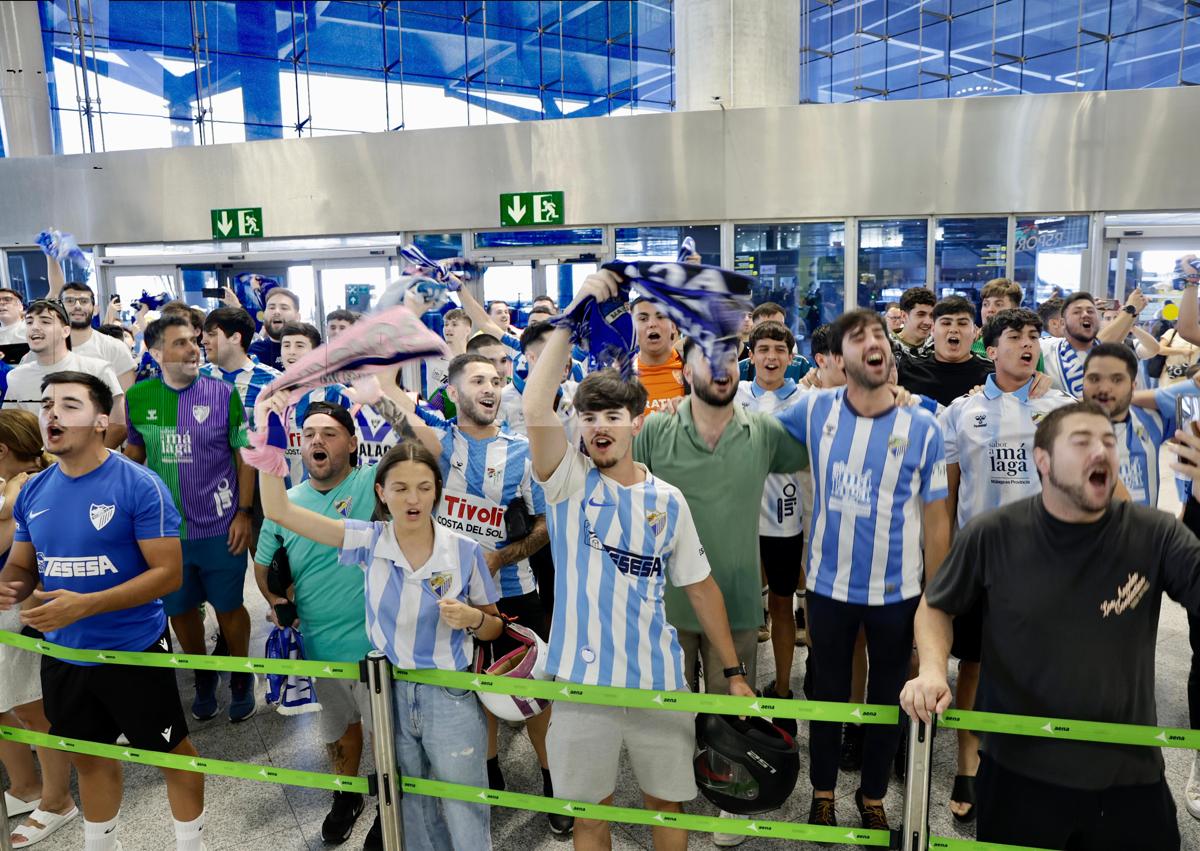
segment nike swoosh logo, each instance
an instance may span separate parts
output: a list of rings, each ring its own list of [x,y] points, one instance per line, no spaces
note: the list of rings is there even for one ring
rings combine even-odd
[[[616,505],[614,503],[602,502],[596,502],[594,498],[590,498],[588,504],[593,507],[603,508],[608,507],[613,507]]]
[[[31,512],[28,519],[31,520],[35,519],[42,514],[46,513],[50,509],[45,509],[35,512]]]

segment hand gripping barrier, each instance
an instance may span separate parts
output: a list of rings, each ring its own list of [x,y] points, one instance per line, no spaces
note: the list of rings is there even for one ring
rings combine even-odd
[[[153,766],[302,787],[379,795],[386,851],[403,850],[400,795],[410,793],[545,813],[563,813],[580,818],[841,845],[902,848],[908,851],[1039,851],[1035,849],[927,835],[932,737],[929,726],[911,720],[903,828],[889,832],[849,827],[827,827],[763,819],[724,818],[592,804],[401,776],[396,765],[392,727],[392,680],[563,701],[643,709],[780,717],[839,723],[897,724],[900,711],[894,706],[787,700],[588,686],[571,683],[524,680],[462,672],[395,669],[377,652],[361,663],[262,659],[74,649],[0,630],[0,643],[69,661],[215,671],[246,672],[360,680],[369,683],[374,714],[373,744],[378,773],[368,779],[140,750],[126,746],[95,743],[0,726],[0,739]],[[950,710],[938,719],[946,728],[1144,746],[1200,749],[1200,731]],[[7,824],[0,824],[0,851],[10,848]]]

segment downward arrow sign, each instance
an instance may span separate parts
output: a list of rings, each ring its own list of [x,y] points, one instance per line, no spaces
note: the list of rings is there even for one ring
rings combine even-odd
[[[228,235],[229,232],[233,224],[233,220],[229,219],[227,211],[222,211],[221,215],[217,223],[219,231],[224,235]]]
[[[520,223],[523,219],[527,211],[519,196],[513,198],[507,210],[509,215],[515,223]]]

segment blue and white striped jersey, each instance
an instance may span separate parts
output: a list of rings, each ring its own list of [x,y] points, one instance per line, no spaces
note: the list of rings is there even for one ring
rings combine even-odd
[[[946,470],[942,437],[934,416],[919,405],[894,409],[875,417],[862,417],[847,403],[845,388],[806,393],[794,405],[777,415],[790,434],[808,447],[815,488],[809,526],[807,590],[838,601],[862,605],[884,605],[918,597],[922,589],[923,564],[922,533],[924,504],[947,497]]]
[[[507,538],[505,515],[509,503],[520,497],[531,515],[543,515],[546,510],[542,488],[534,482],[527,438],[502,431],[492,438],[473,439],[452,422],[443,422],[440,426],[430,423],[431,427],[441,432],[442,451],[439,460],[443,481],[443,498],[435,513],[435,520],[444,527],[474,540],[489,550],[498,550],[511,543]],[[536,582],[527,558],[519,562],[503,566],[498,573],[500,595],[505,598],[536,591]]]
[[[803,481],[809,475],[807,471],[792,473],[769,473],[764,483],[763,500],[760,510],[759,535],[769,537],[792,537],[803,533],[804,502],[801,495],[805,492]],[[740,381],[735,402],[748,410],[768,414],[777,413],[796,403],[803,394],[795,382],[789,378],[777,391],[766,390],[753,380]]]
[[[392,425],[370,405],[355,405],[352,412],[357,432],[360,464],[374,465],[388,450],[399,442],[399,437]]]
[[[1033,378],[1017,391],[1006,393],[997,386],[994,373],[988,377],[981,392],[956,399],[938,418],[944,441],[946,464],[958,464],[960,473],[957,501],[957,524],[959,528],[978,515],[1023,498],[1041,493],[1041,483],[1033,458],[1034,436],[1038,424],[1049,412],[1075,401],[1070,396],[1054,388],[1038,399],[1028,397]]]
[[[1120,460],[1120,477],[1135,503],[1157,507],[1161,480],[1159,465],[1159,454],[1162,444],[1173,436],[1176,430],[1176,401],[1179,396],[1198,392],[1191,380],[1155,390],[1156,412],[1132,405],[1124,422],[1113,422]]]
[[[320,401],[330,402],[349,410],[353,409],[355,404],[345,393],[345,385],[332,384],[325,387],[314,389],[296,402],[289,410],[286,424],[288,443],[285,454],[289,467],[289,474],[286,486],[291,487],[306,481],[308,477],[301,455],[301,446],[303,430],[302,423],[309,407],[313,402]]]
[[[261,389],[282,374],[277,370],[261,363],[255,357],[250,357],[248,365],[239,370],[225,371],[212,362],[201,365],[200,373],[205,376],[222,380],[233,385],[240,395],[245,410],[248,427],[254,429],[254,406]]]
[[[395,666],[410,669],[466,670],[471,662],[472,642],[463,630],[453,629],[440,618],[439,599],[456,599],[477,607],[497,602],[497,595],[479,544],[436,525],[434,548],[427,562],[415,569],[408,562],[395,539],[391,522],[373,522],[347,519],[338,561],[343,565],[363,567],[367,633],[372,646],[383,652]]]
[[[667,576],[675,586],[688,586],[709,577],[710,567],[682,492],[645,471],[645,481],[626,487],[601,474],[589,457],[569,446],[560,465],[543,484],[550,507],[547,516],[555,573],[555,599],[546,671],[559,678],[581,684],[678,691],[686,685],[682,651],[674,627],[667,621],[663,594]]]

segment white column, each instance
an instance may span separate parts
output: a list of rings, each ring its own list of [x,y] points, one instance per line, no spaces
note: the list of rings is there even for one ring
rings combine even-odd
[[[674,6],[676,109],[681,111],[702,109],[789,106],[799,103],[800,0],[680,0]]]
[[[50,108],[38,4],[34,2],[0,2],[0,124],[7,158],[54,154],[49,112]]]

